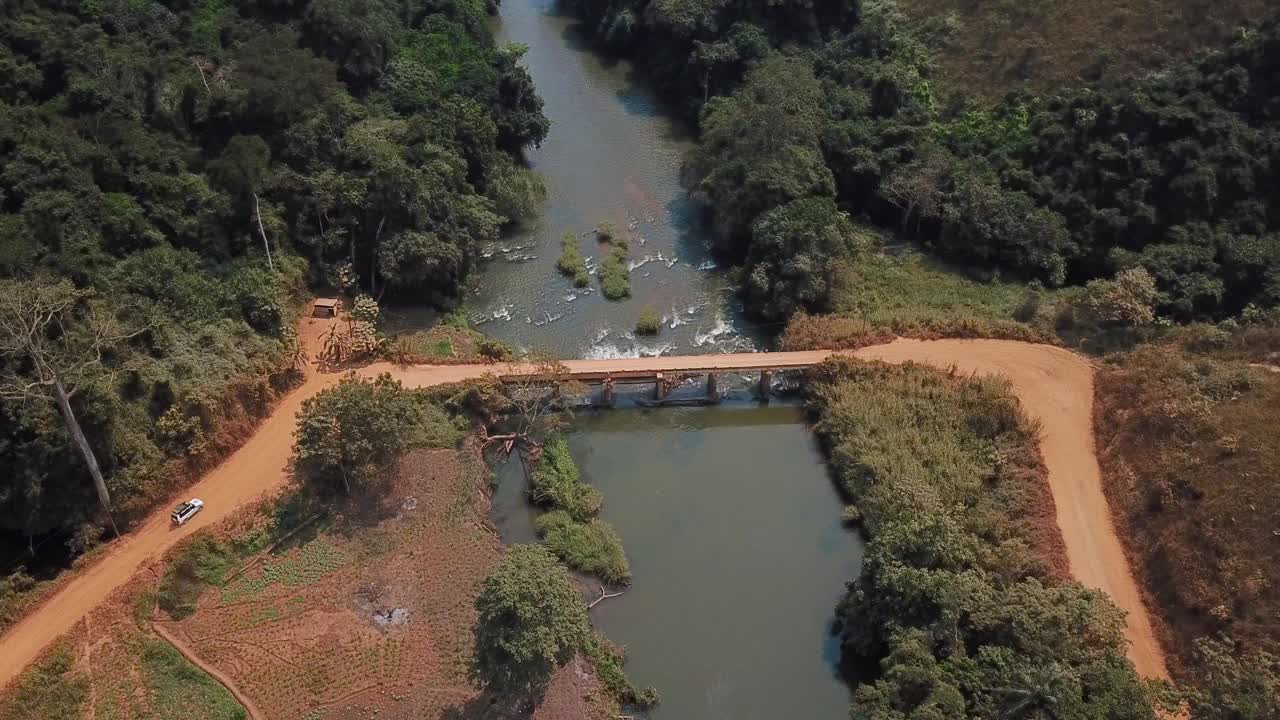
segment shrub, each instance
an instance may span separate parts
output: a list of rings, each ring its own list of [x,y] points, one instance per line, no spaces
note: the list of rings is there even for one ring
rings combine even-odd
[[[642,335],[656,335],[660,332],[662,325],[661,318],[655,310],[648,308],[643,311],[636,323],[636,333]]]
[[[562,510],[575,520],[586,521],[598,512],[603,499],[598,491],[582,482],[579,470],[570,453],[565,437],[557,434],[547,438],[541,458],[532,472],[530,492],[534,503]]]
[[[624,247],[626,245],[619,234],[617,228],[611,221],[606,220],[601,222],[597,225],[595,231],[598,242],[613,243],[619,243]]]
[[[451,311],[442,317],[441,323],[447,326],[460,330],[470,330],[470,324],[465,312],[459,308]]]
[[[36,580],[26,573],[25,568],[20,566],[7,576],[0,578],[0,628],[6,627],[12,622],[20,617],[27,604],[38,584]]]
[[[495,690],[539,693],[555,671],[587,646],[591,635],[586,609],[573,585],[568,571],[547,549],[537,545],[517,545],[510,548],[500,566],[485,579],[475,605],[479,615],[474,628],[475,646],[474,678]]]
[[[1280,658],[1265,651],[1254,648],[1246,652],[1239,652],[1229,643],[1202,637],[1195,644],[1195,654],[1198,665],[1208,671],[1197,678],[1197,687],[1185,693],[1194,720],[1231,720],[1280,717]]]
[[[537,532],[547,547],[570,567],[576,570],[596,576],[608,584],[622,583],[630,580],[630,570],[620,539],[611,525],[598,519],[581,522],[575,520],[566,512],[557,510],[540,516],[536,523]]]
[[[367,323],[372,326],[376,326],[380,318],[380,307],[375,299],[365,294],[360,294],[355,299],[350,314],[355,320]]]
[[[1111,280],[1094,280],[1089,282],[1083,300],[1084,307],[1092,318],[1098,323],[1113,323],[1131,326],[1147,325],[1154,321],[1157,292],[1155,280],[1146,269],[1138,267],[1121,271]]]
[[[626,250],[620,247],[615,247],[601,262],[598,269],[603,294],[607,299],[616,300],[628,297],[631,293],[630,273],[627,267],[628,257]]]
[[[199,535],[182,548],[174,558],[156,593],[156,604],[176,621],[194,614],[199,598],[207,587],[221,583],[225,575],[233,566],[238,556],[232,549],[205,535]]]
[[[557,268],[562,274],[573,278],[575,286],[582,287],[590,283],[585,259],[580,252],[578,247],[577,238],[572,232],[568,232],[563,235],[561,243],[562,251],[557,262]]]
[[[454,427],[441,410],[417,399],[386,373],[374,380],[361,379],[353,374],[344,378],[338,385],[304,401],[295,433],[295,460],[300,475],[305,481],[343,487],[346,492],[367,486],[379,473],[388,469],[410,447],[422,444],[425,437],[436,443],[455,437],[448,429]]]
[[[477,343],[476,349],[479,355],[491,360],[502,361],[511,359],[514,355],[514,350],[511,345],[501,340],[489,338],[482,338]]]

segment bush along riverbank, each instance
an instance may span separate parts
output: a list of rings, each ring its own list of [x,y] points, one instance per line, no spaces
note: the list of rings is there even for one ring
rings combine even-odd
[[[548,437],[530,472],[530,501],[549,510],[537,519],[536,528],[543,545],[573,570],[602,580],[598,602],[611,595],[605,587],[629,584],[631,578],[629,566],[621,540],[613,526],[597,517],[604,500],[599,492],[584,482],[563,434],[556,433]],[[654,688],[639,688],[632,683],[623,669],[624,651],[594,632],[580,650],[592,660],[603,684],[620,703],[639,708],[652,707],[660,701]]]
[[[862,571],[837,609],[845,661],[869,673],[854,687],[853,719],[924,717],[1054,717],[1154,720],[1154,688],[1139,678],[1124,654],[1124,615],[1101,593],[1067,580],[1063,547],[1054,521],[1053,502],[1036,445],[1036,429],[1026,420],[1005,383],[996,379],[960,378],[918,367],[891,367],[839,359],[816,369],[807,399],[840,485],[852,504],[847,517],[859,519],[868,541]]]

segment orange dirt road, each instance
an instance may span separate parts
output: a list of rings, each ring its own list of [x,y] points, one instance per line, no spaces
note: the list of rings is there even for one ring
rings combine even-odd
[[[1167,678],[1164,660],[1114,529],[1101,486],[1099,468],[1093,451],[1092,422],[1093,374],[1088,361],[1060,348],[1007,341],[981,340],[900,341],[858,350],[857,357],[898,363],[909,361],[1009,377],[1028,414],[1043,423],[1042,449],[1072,572],[1083,584],[1105,590],[1128,615],[1129,654],[1141,675]],[[183,494],[205,500],[205,510],[181,528],[171,528],[167,508],[159,509],[90,567],[79,573],[0,637],[0,689],[10,683],[53,641],[70,630],[149,560],[158,557],[183,538],[222,519],[287,482],[295,416],[304,400],[338,381],[340,374],[312,374],[277,406],[242,447]],[[811,352],[692,356],[566,362],[572,373],[644,371],[741,370],[764,367],[797,367],[818,363],[832,353]],[[386,371],[412,388],[474,379],[490,373],[522,372],[521,366],[475,365],[398,367],[380,362],[358,371],[367,377]]]

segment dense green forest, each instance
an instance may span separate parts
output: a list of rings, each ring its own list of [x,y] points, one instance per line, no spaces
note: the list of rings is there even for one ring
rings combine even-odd
[[[31,562],[27,552],[79,552],[95,542],[104,524],[84,454],[77,450],[55,396],[66,396],[95,456],[119,518],[127,522],[229,448],[275,393],[287,385],[297,350],[291,323],[306,284],[361,288],[376,293],[406,291],[451,304],[482,243],[495,239],[501,226],[539,207],[544,189],[520,162],[521,149],[541,142],[549,127],[531,79],[518,64],[523,47],[496,45],[485,26],[495,6],[479,0],[392,2],[385,0],[87,0],[43,2],[7,2],[0,26],[0,257],[3,400],[0,406],[0,516],[6,571]]]
[[[796,263],[824,269],[842,249],[807,232],[794,244],[765,239],[757,222],[774,209],[804,198],[834,198],[846,211],[902,232],[963,263],[1052,286],[1080,284],[1134,267],[1143,267],[1157,279],[1159,312],[1173,320],[1218,319],[1280,304],[1280,91],[1280,22],[1241,33],[1231,46],[1147,77],[1101,88],[1068,88],[1052,95],[1012,94],[993,106],[980,105],[935,83],[933,50],[890,0],[802,4],[708,3],[695,0],[573,0],[572,8],[603,46],[643,58],[659,89],[701,126],[702,142],[689,159],[685,173],[692,195],[706,203],[722,248],[747,262],[748,278],[759,268]],[[754,292],[748,303],[762,317],[785,315],[793,305],[826,310],[823,293]]]

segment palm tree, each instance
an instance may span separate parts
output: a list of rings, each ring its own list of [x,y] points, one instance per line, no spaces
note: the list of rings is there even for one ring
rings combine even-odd
[[[1057,663],[1044,666],[1038,666],[1018,674],[1015,685],[1001,688],[997,691],[1002,697],[1002,710],[1001,717],[1005,720],[1059,720],[1058,709],[1070,680],[1067,670]]]

